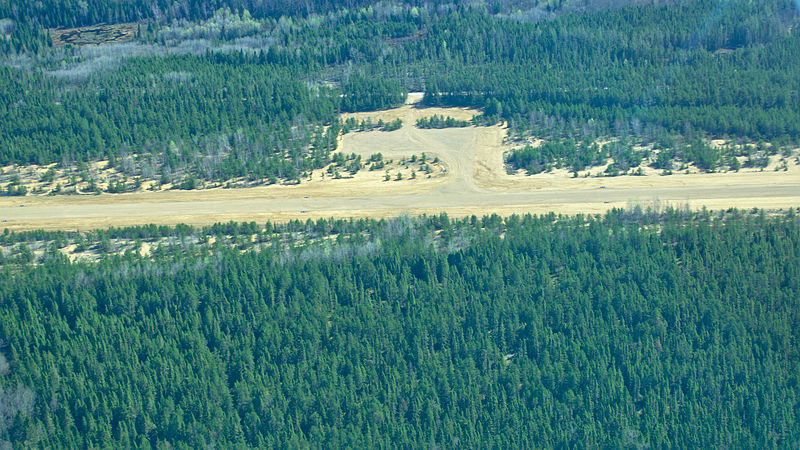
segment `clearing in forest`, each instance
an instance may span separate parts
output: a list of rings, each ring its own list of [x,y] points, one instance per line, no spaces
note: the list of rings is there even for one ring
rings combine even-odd
[[[276,185],[234,189],[215,189],[49,197],[45,196],[0,197],[0,226],[15,230],[38,228],[57,229],[83,229],[151,223],[166,224],[184,223],[205,224],[228,220],[247,221],[310,219],[325,217],[384,217],[402,214],[437,213],[444,211],[455,216],[535,212],[594,213],[634,204],[652,204],[714,208],[780,208],[800,206],[800,167],[793,163],[787,170],[635,176],[573,178],[565,169],[532,176],[507,173],[502,155],[513,147],[507,141],[507,130],[503,126],[421,129],[415,127],[416,119],[437,115],[468,121],[480,111],[461,108],[420,108],[415,101],[421,97],[416,93],[405,106],[386,111],[349,114],[342,118],[390,122],[401,118],[403,126],[395,131],[350,132],[341,138],[340,152],[359,155],[364,162],[380,152],[383,166],[378,170],[363,169],[351,176],[334,177],[321,168],[297,185]]]
[[[48,30],[55,46],[63,46],[68,44],[77,46],[92,45],[97,45],[130,41],[135,36],[137,28],[137,23],[123,23],[119,24],[100,24],[89,26],[73,28],[57,28]]]

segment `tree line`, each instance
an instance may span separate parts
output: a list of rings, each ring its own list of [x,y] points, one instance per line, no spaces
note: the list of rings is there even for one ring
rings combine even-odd
[[[512,150],[506,155],[505,160],[511,170],[525,170],[528,175],[532,175],[563,168],[575,173],[607,164],[612,159],[605,172],[611,176],[627,173],[631,170],[647,166],[662,170],[664,174],[671,174],[673,170],[686,170],[690,164],[702,171],[709,172],[720,171],[737,171],[743,168],[765,168],[769,165],[771,157],[778,156],[785,160],[795,154],[791,147],[781,145],[776,142],[739,145],[732,143],[721,146],[715,146],[696,137],[688,140],[662,134],[648,146],[637,145],[636,141],[626,138],[600,145],[587,139],[577,141],[570,139],[550,139],[536,146],[529,144]],[[740,156],[746,159],[740,161]]]

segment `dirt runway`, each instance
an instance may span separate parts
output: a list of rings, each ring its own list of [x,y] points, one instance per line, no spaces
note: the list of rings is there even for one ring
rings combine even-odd
[[[159,224],[189,223],[198,225],[230,220],[263,222],[334,217],[387,217],[396,215],[446,212],[454,216],[523,213],[595,213],[632,204],[707,207],[711,209],[760,207],[770,209],[800,206],[800,169],[795,164],[787,171],[694,174],[575,178],[561,172],[531,176],[505,174],[502,155],[508,147],[502,142],[506,132],[500,126],[421,130],[413,126],[416,118],[436,114],[467,119],[478,112],[464,109],[420,109],[408,105],[398,109],[374,113],[360,113],[355,116],[387,120],[401,117],[405,124],[399,131],[351,133],[342,138],[341,151],[367,156],[380,151],[386,159],[400,159],[423,153],[429,158],[439,158],[445,172],[429,178],[386,182],[381,172],[360,171],[354,178],[340,180],[322,179],[321,171],[299,185],[246,188],[44,197],[36,196],[0,198],[0,227],[14,230],[41,229],[86,229],[154,223]]]

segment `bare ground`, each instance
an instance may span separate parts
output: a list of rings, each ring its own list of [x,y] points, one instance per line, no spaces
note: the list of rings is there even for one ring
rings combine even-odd
[[[462,120],[470,118],[479,111],[459,108],[418,108],[412,103],[390,111],[352,114],[360,119],[368,117],[389,121],[399,117],[405,122],[401,129],[393,132],[374,131],[348,134],[341,139],[341,151],[367,156],[378,152],[395,161],[424,153],[429,160],[439,157],[440,163],[430,178],[419,172],[417,179],[409,180],[411,165],[394,165],[391,173],[401,170],[404,176],[403,181],[384,181],[384,171],[360,171],[354,178],[334,180],[318,171],[300,185],[188,191],[144,192],[95,196],[19,197],[0,197],[0,227],[14,230],[37,229],[86,229],[154,223],[161,224],[189,223],[198,225],[230,220],[263,222],[334,217],[386,217],[398,215],[447,212],[453,216],[524,213],[599,213],[614,207],[654,204],[716,209],[756,207],[774,209],[800,206],[800,167],[793,163],[786,171],[743,170],[738,173],[694,173],[690,174],[576,178],[563,171],[531,176],[506,174],[502,153],[510,148],[504,141],[507,130],[500,126],[420,130],[413,126],[417,118],[439,114]]]
[[[98,45],[128,41],[134,38],[137,28],[137,23],[122,23],[120,24],[100,24],[89,26],[74,28],[57,28],[48,30],[53,40],[54,46],[63,46],[68,44],[80,46],[87,45]]]

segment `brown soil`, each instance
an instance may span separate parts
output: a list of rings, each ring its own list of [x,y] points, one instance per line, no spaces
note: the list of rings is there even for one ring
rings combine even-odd
[[[112,24],[114,25],[99,24],[90,26],[74,28],[64,28],[50,29],[49,32],[52,38],[54,46],[61,46],[69,44],[78,46],[91,45],[100,45],[104,44],[129,41],[136,35],[137,23]]]

